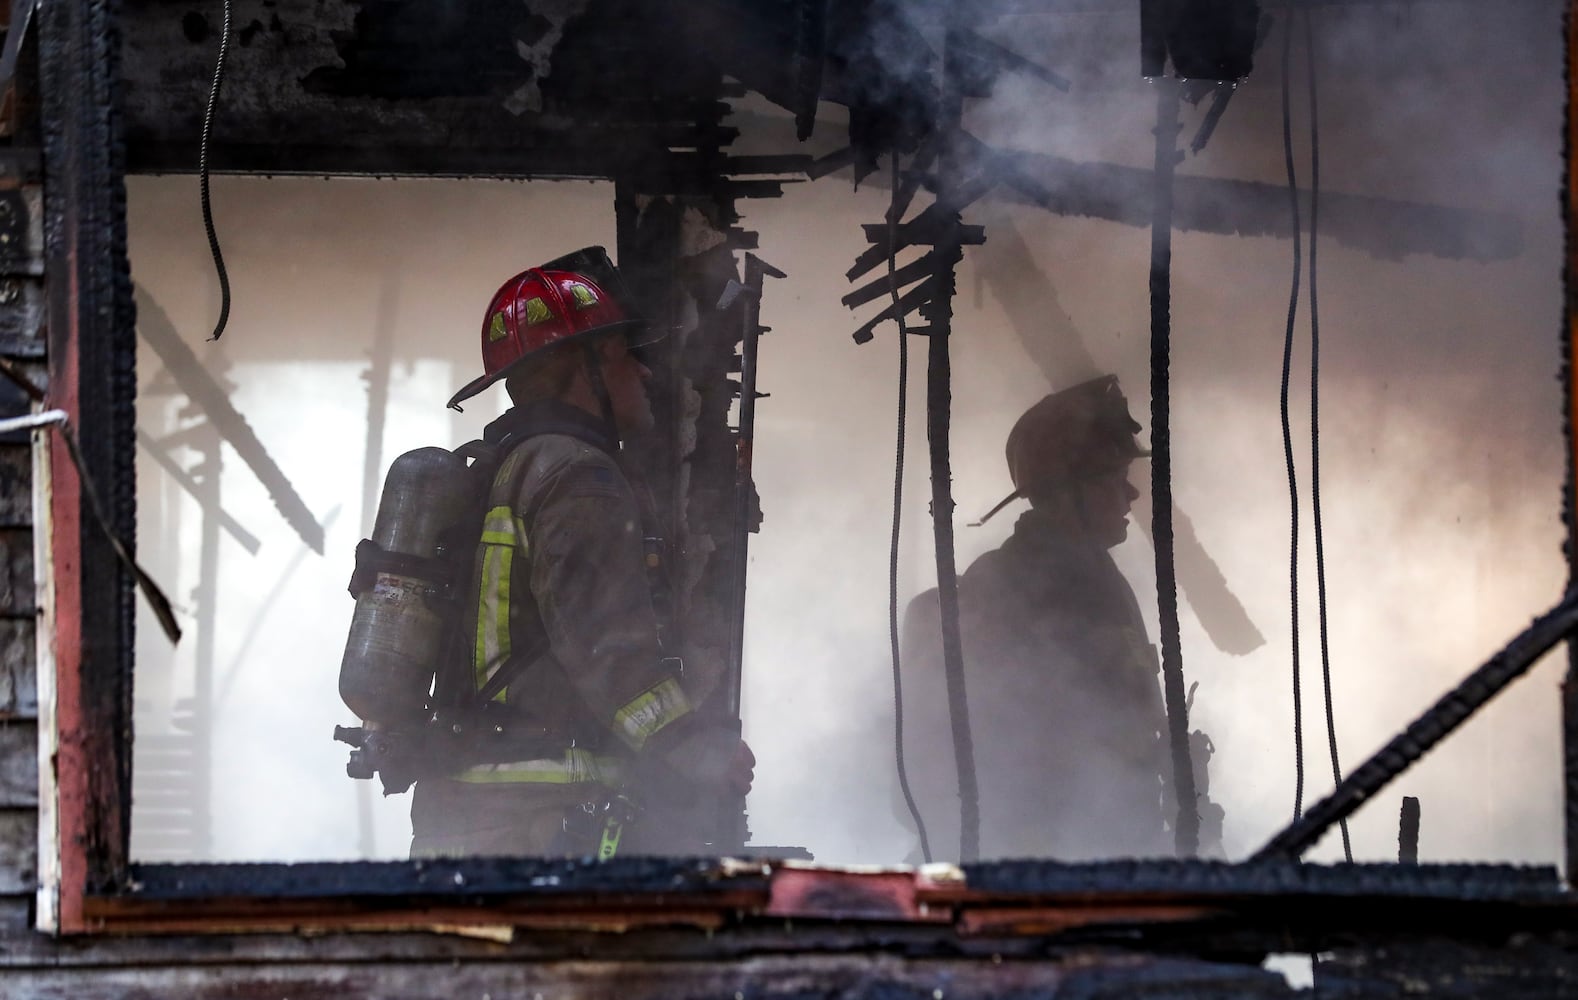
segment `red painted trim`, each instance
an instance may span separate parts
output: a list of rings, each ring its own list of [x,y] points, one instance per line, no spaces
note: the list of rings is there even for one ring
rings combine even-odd
[[[947,906],[932,907],[921,897],[931,883],[916,871],[847,871],[809,867],[785,867],[773,870],[767,915],[783,917],[949,923],[952,919],[952,909]]]
[[[55,672],[57,751],[55,763],[60,859],[59,911],[61,932],[87,930],[83,912],[87,868],[86,847],[90,840],[89,772],[95,763],[88,758],[89,742],[84,739],[81,670],[83,652],[81,589],[81,482],[57,430],[49,434],[51,491],[51,545],[54,623],[52,645]],[[74,265],[55,279],[68,282],[67,309],[56,310],[54,319],[67,318],[68,329],[51,339],[49,407],[64,409],[75,424],[79,411],[77,277]]]

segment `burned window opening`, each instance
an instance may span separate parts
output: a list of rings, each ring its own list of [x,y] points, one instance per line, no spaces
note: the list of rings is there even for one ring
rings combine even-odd
[[[369,162],[371,162],[370,160]]]

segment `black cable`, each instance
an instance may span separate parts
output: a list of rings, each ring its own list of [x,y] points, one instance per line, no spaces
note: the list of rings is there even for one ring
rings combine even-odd
[[[909,783],[904,755],[903,730],[903,704],[898,613],[898,568],[900,547],[906,428],[908,362],[907,331],[899,301],[899,292],[896,277],[897,227],[899,210],[899,155],[896,149],[892,154],[892,186],[893,200],[888,215],[888,269],[890,288],[898,330],[899,359],[895,474],[889,572],[889,621],[895,721],[895,757],[899,783],[907,807],[916,825],[924,862],[931,863],[932,857],[927,830]]]
[[[1486,705],[1515,680],[1524,675],[1539,658],[1578,629],[1578,591],[1569,591],[1560,603],[1539,618],[1469,676],[1444,695],[1399,734],[1351,772],[1348,778],[1329,795],[1311,806],[1307,814],[1277,834],[1249,858],[1251,862],[1298,856],[1318,841],[1331,824],[1352,814]]]
[[[1309,299],[1311,358],[1310,388],[1312,524],[1317,580],[1320,651],[1327,731],[1334,785],[1341,785],[1342,778],[1335,727],[1329,656],[1327,603],[1320,490],[1319,383],[1319,322],[1317,284],[1318,213],[1319,203],[1319,140],[1315,45],[1312,16],[1307,6],[1303,12],[1306,50],[1311,153],[1311,203],[1309,237]],[[1345,860],[1352,864],[1353,858],[1347,819],[1342,818],[1340,824]]]
[[[1293,271],[1287,318],[1281,384],[1280,411],[1290,502],[1290,539],[1291,647],[1294,747],[1296,775],[1294,819],[1301,817],[1304,779],[1299,634],[1298,565],[1298,499],[1289,410],[1289,386],[1294,333],[1302,267],[1299,200],[1292,143],[1290,97],[1290,61],[1293,24],[1290,16],[1286,21],[1281,59],[1282,69],[1281,103],[1285,159],[1292,219]]]
[[[221,306],[220,313],[210,340],[218,340],[227,325],[231,303],[231,290],[212,216],[208,157],[215,112],[223,80],[231,25],[231,0],[224,0],[219,52],[205,112],[200,140],[200,195],[204,225],[221,288]]]

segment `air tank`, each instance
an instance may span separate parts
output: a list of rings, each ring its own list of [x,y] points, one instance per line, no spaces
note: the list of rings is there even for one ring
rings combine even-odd
[[[437,599],[445,569],[438,561],[440,540],[471,508],[471,480],[465,458],[443,448],[429,447],[407,452],[394,460],[386,476],[372,539],[383,552],[365,544],[360,548],[354,588],[359,590],[339,675],[339,689],[343,702],[364,722],[385,726],[414,722],[422,716],[445,636],[444,602]]]

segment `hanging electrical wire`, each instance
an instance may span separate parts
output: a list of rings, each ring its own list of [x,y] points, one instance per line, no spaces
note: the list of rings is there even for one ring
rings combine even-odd
[[[887,260],[889,284],[898,331],[899,358],[895,474],[889,568],[889,618],[895,725],[894,732],[896,765],[900,788],[918,834],[923,860],[929,864],[932,858],[927,829],[909,784],[904,754],[903,729],[903,705],[898,608],[898,566],[900,549],[907,409],[908,356],[907,333],[896,274],[897,230],[901,210],[899,155],[896,149],[892,154],[891,179],[892,200],[887,216],[888,255]]]
[[[1327,603],[1320,490],[1319,347],[1318,273],[1317,264],[1320,176],[1318,111],[1314,28],[1311,12],[1306,8],[1302,11],[1305,45],[1311,163],[1308,283],[1310,334],[1311,505],[1318,601],[1319,641],[1327,733],[1334,785],[1342,782],[1335,725],[1329,654]],[[1346,862],[1354,861],[1347,821],[1344,817],[1339,823]]]
[[[209,153],[214,118],[224,76],[231,25],[231,0],[224,0],[219,50],[205,112],[200,140],[199,165],[201,207],[206,234],[220,284],[221,296],[220,314],[209,340],[218,340],[226,328],[231,306],[231,293],[229,280],[213,220],[210,189]]]
[[[1302,269],[1299,198],[1292,140],[1291,97],[1291,56],[1293,21],[1290,15],[1285,22],[1281,58],[1282,82],[1281,105],[1285,161],[1290,201],[1293,254],[1292,280],[1287,315],[1281,382],[1280,411],[1290,506],[1290,583],[1291,657],[1294,749],[1296,782],[1293,814],[1296,821],[1301,817],[1304,780],[1299,632],[1298,564],[1299,508],[1289,409],[1289,394],[1293,343]]]

